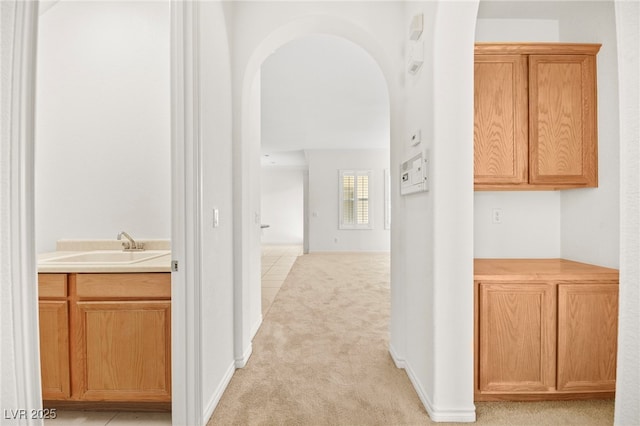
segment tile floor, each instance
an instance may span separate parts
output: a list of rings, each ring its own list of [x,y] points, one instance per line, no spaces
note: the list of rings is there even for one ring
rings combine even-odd
[[[120,412],[63,411],[58,409],[56,418],[44,420],[45,425],[50,426],[82,425],[99,426],[132,426],[137,425],[160,426],[171,426],[171,413]],[[287,276],[297,257],[303,254],[302,246],[283,245],[275,246],[262,246],[262,315],[266,315],[275,297]]]
[[[95,426],[138,426],[142,425],[155,426],[171,426],[171,413],[139,412],[109,412],[77,411],[68,411],[58,410],[56,418],[44,420],[44,424],[48,426],[86,425]]]
[[[262,312],[263,318],[267,313],[275,297],[287,276],[297,257],[303,254],[303,250],[302,246],[290,245],[266,245],[262,247]]]

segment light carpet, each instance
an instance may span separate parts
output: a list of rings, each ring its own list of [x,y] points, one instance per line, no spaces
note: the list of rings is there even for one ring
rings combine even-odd
[[[313,254],[299,257],[275,299],[253,343],[253,354],[245,368],[237,370],[208,424],[213,425],[425,425],[432,424],[404,370],[396,368],[388,352],[388,334],[390,305],[389,286],[389,254]],[[546,403],[477,403],[477,424],[514,425],[561,425],[565,424],[596,425],[613,424],[613,401],[579,401]]]

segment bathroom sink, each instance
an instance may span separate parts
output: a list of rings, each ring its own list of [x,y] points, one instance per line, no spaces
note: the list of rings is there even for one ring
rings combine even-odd
[[[171,254],[169,250],[153,250],[133,252],[110,250],[103,251],[92,251],[67,255],[53,258],[40,260],[40,263],[55,264],[128,264],[140,262]]]

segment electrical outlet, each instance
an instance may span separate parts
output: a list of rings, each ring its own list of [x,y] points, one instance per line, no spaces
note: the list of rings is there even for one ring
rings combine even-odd
[[[492,224],[502,224],[503,220],[503,210],[500,208],[495,208],[493,209],[492,210]]]

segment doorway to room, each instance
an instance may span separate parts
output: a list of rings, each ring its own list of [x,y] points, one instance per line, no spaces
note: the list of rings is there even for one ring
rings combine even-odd
[[[384,215],[389,203],[384,171],[389,168],[390,123],[388,94],[384,77],[375,61],[365,50],[353,43],[337,36],[316,34],[297,38],[279,47],[262,63],[254,96],[258,97],[260,116],[260,194],[261,246],[302,245],[304,252],[390,251],[390,231]],[[273,256],[263,258],[262,272],[273,275],[263,279],[263,300],[274,297],[273,285],[265,287],[264,281],[280,280],[269,263]],[[354,171],[368,172],[357,179],[350,179]],[[356,195],[353,184],[360,182]]]

